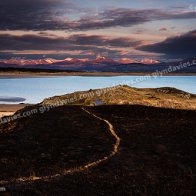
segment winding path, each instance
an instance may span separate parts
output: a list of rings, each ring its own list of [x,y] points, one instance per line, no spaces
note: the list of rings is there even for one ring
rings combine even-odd
[[[101,121],[103,121],[108,125],[108,129],[111,135],[113,136],[115,140],[115,145],[114,143],[113,149],[109,155],[99,159],[96,161],[89,163],[85,165],[74,168],[64,170],[63,172],[48,176],[43,176],[39,177],[39,176],[26,177],[22,177],[8,181],[0,181],[0,185],[6,185],[8,186],[14,183],[16,184],[17,183],[19,184],[24,183],[28,183],[40,180],[49,180],[53,179],[66,175],[75,173],[82,172],[89,169],[96,167],[101,163],[109,159],[118,153],[121,139],[120,138],[116,133],[113,126],[109,121],[94,114],[83,107],[81,109],[85,112],[97,119]]]

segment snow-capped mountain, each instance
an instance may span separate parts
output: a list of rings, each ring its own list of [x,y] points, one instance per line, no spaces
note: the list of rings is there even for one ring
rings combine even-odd
[[[18,59],[0,60],[0,68],[25,68],[46,69],[59,70],[80,71],[84,71],[111,72],[154,72],[158,70],[161,70],[169,68],[169,66],[174,66],[179,64],[179,61],[172,62],[168,63],[161,62],[157,60],[151,59],[146,59],[138,60],[126,58],[122,58],[117,60],[115,60],[102,56],[98,55],[95,59],[81,58],[66,58],[62,60],[58,60],[50,58],[40,59],[36,60]],[[196,65],[194,65],[190,67],[189,66],[188,70],[179,70],[182,72],[196,72]],[[185,63],[188,60],[184,60]]]

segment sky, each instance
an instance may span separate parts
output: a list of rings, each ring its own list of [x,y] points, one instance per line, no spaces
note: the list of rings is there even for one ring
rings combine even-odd
[[[0,0],[0,59],[22,58],[27,59],[54,58],[54,59],[75,58],[86,58],[93,59],[101,55],[113,59],[129,58],[130,59],[155,59],[163,61],[175,59],[183,59],[195,57],[196,45],[196,0],[125,0],[27,0]]]

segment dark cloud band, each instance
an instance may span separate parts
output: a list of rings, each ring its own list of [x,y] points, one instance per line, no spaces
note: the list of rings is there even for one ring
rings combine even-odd
[[[131,26],[147,22],[156,20],[179,19],[185,19],[196,18],[196,12],[192,11],[188,12],[179,12],[175,13],[171,11],[167,11],[154,9],[148,10],[137,10],[125,8],[115,9],[106,10],[101,12],[96,15],[92,15],[92,11],[88,12],[85,17],[81,17],[81,15],[79,19],[70,19],[70,13],[76,13],[80,15],[82,8],[77,7],[77,5],[70,1],[66,0],[14,0],[7,0],[5,1],[0,1],[0,30],[39,30],[37,31],[46,30],[73,30],[77,31],[95,29],[99,29],[120,26]]]
[[[149,52],[160,53],[165,54],[167,58],[191,58],[196,56],[196,52],[195,54],[196,48],[196,30],[189,32],[180,36],[172,37],[167,39],[162,42],[154,44],[142,46],[138,48],[140,50]]]
[[[59,37],[49,34],[45,33],[41,33],[38,35],[25,35],[19,36],[7,34],[0,34],[0,57],[1,59],[5,58],[9,58],[11,56],[15,56],[13,51],[17,51],[18,54],[28,51],[39,51],[41,55],[45,51],[57,51],[53,53],[59,54],[57,52],[65,53],[69,53],[71,51],[79,51],[85,55],[89,52],[91,52],[94,54],[105,53],[110,56],[117,56],[121,53],[121,48],[130,48],[138,46],[142,42],[126,37],[120,37],[116,38],[103,36],[82,34],[72,35],[68,37]]]
[[[48,35],[46,33],[45,36],[39,35],[26,35],[18,36],[6,34],[1,34],[0,37],[0,44],[1,42],[0,49],[1,51],[6,50],[50,50],[51,48],[54,50],[68,50],[79,49],[84,50],[85,48],[89,50],[92,47],[98,46],[105,47],[112,47],[117,48],[134,47],[140,44],[141,42],[130,38],[124,37],[115,38],[102,36],[94,35],[79,34],[66,37],[46,36]]]

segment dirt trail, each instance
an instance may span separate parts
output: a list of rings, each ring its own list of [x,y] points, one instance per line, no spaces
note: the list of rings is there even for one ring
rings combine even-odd
[[[7,187],[12,186],[14,185],[12,184],[17,184],[28,183],[40,180],[50,180],[63,176],[70,174],[81,172],[90,169],[94,167],[96,167],[101,163],[109,159],[113,156],[117,154],[119,150],[120,142],[121,141],[119,136],[116,133],[113,126],[109,121],[94,114],[83,107],[81,109],[85,112],[97,119],[101,121],[104,121],[108,126],[108,130],[115,140],[115,145],[114,143],[113,149],[109,155],[99,159],[96,161],[89,163],[85,165],[74,168],[67,169],[63,171],[63,172],[48,176],[38,176],[22,177],[8,181],[0,181],[0,185],[6,185]]]

